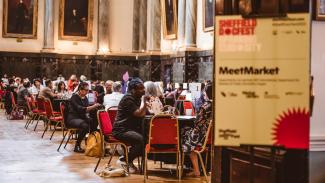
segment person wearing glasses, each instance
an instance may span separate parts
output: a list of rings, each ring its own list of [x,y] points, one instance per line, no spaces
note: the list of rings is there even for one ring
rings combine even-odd
[[[85,151],[80,146],[82,141],[87,133],[95,131],[97,129],[98,123],[94,118],[90,117],[89,113],[93,112],[101,106],[100,104],[96,103],[90,106],[89,107],[89,102],[87,96],[86,98],[87,93],[88,95],[89,87],[88,83],[83,82],[79,84],[78,90],[79,91],[72,95],[72,96],[69,103],[67,121],[67,126],[70,127],[74,128],[78,128],[78,137],[75,145],[74,152],[80,153],[84,153]]]

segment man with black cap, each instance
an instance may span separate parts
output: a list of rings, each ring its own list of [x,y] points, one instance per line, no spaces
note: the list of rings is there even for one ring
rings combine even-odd
[[[133,78],[128,85],[128,92],[121,100],[119,104],[115,123],[114,124],[112,133],[115,138],[121,141],[130,145],[131,147],[129,151],[128,158],[128,162],[125,162],[125,157],[121,157],[116,163],[121,166],[124,165],[128,165],[130,173],[135,173],[137,170],[132,161],[137,157],[142,155],[143,148],[143,141],[144,139],[141,133],[141,124],[144,117],[146,113],[148,104],[149,97],[144,96],[145,92],[144,84],[141,79],[137,78]]]

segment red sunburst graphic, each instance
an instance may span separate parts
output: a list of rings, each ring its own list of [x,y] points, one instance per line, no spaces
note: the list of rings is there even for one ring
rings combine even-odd
[[[309,113],[307,110],[298,108],[298,109],[293,108],[291,111],[290,109],[287,111],[282,113],[278,118],[274,124],[274,126],[272,134],[274,142],[274,145],[279,146],[283,146],[287,148],[302,149],[309,149],[309,128],[310,122]]]

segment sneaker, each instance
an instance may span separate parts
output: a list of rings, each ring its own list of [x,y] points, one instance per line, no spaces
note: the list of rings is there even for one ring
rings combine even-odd
[[[74,149],[74,152],[79,153],[83,153],[86,151],[79,146],[81,145],[76,145]]]
[[[138,172],[138,170],[136,166],[132,163],[130,163],[128,164],[129,172],[129,173],[133,174],[137,172]]]
[[[128,165],[124,160],[123,162],[124,156],[122,156],[116,161],[116,165],[122,168],[127,171],[127,168],[129,168],[129,173],[135,174],[134,173],[138,172],[138,170],[136,166],[132,163],[128,163]]]
[[[116,165],[120,167],[125,169],[127,164],[126,163],[126,162],[121,160],[121,158],[120,158],[116,161]]]

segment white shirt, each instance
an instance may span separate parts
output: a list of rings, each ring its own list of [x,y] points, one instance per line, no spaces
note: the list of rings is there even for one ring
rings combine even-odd
[[[103,105],[105,106],[105,110],[106,110],[110,107],[114,106],[118,106],[120,101],[124,95],[122,93],[116,92],[114,92],[110,94],[106,94],[104,97],[104,100]]]
[[[3,83],[4,83],[8,85],[9,85],[9,80],[6,78],[2,78]]]
[[[57,77],[57,81],[60,82],[61,81],[65,81],[65,78],[61,76],[62,77]]]
[[[183,90],[181,94],[179,95],[182,95],[186,96],[186,97],[185,101],[186,100],[192,101],[192,98],[191,91]]]
[[[39,91],[35,86],[34,84],[31,88],[31,94],[35,95],[39,94],[40,91],[41,90],[44,88],[42,85],[40,85],[40,89]]]

